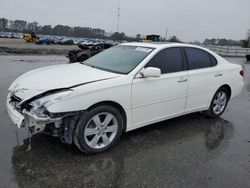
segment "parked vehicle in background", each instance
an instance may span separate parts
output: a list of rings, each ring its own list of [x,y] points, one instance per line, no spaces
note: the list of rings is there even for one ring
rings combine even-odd
[[[35,33],[31,33],[29,34],[25,34],[23,35],[23,39],[27,42],[36,42],[34,41],[39,40],[39,38]]]
[[[146,36],[146,40],[143,41],[147,42],[145,41],[150,42],[160,42],[160,35],[156,35],[152,34],[153,35],[148,35]]]
[[[82,41],[81,40],[78,44],[78,47],[82,49],[83,47],[84,49],[86,45],[87,46],[91,45],[100,44],[100,43],[95,41],[91,39],[86,39]]]
[[[43,44],[49,45],[54,43],[54,39],[50,38],[42,38],[38,40],[37,39],[36,44],[45,45]]]
[[[5,36],[4,32],[0,32],[0,38],[5,38]]]
[[[64,39],[59,40],[59,44],[64,45],[73,45],[74,43],[75,42],[71,39],[64,38]]]
[[[23,34],[21,33],[13,33],[13,38],[18,39],[22,39],[23,38]]]
[[[145,39],[142,40],[142,42],[160,42],[160,35],[157,35],[154,34],[150,35],[146,35]]]
[[[250,54],[246,55],[247,62],[248,61],[250,61]]]
[[[72,50],[68,52],[67,58],[69,58],[69,63],[80,62],[82,62],[95,55],[106,49],[110,48],[113,45],[109,44],[104,44],[104,43],[102,44],[92,44],[84,45],[80,44],[79,46],[80,50]]]
[[[90,58],[83,63],[77,63],[47,67],[29,72],[21,76],[11,84],[7,98],[7,104],[8,112],[13,122],[19,127],[28,127],[31,134],[44,133],[59,137],[65,143],[70,144],[74,142],[81,151],[90,154],[94,154],[106,151],[112,147],[119,139],[123,132],[130,131],[154,123],[193,112],[203,111],[209,116],[213,118],[219,117],[225,110],[229,100],[238,95],[243,87],[243,73],[242,66],[230,63],[220,56],[207,49],[193,45],[172,43],[165,44],[145,43],[125,43],[106,50]]]
[[[14,32],[5,32],[5,38],[14,38]]]
[[[53,44],[58,44],[58,46],[63,37],[55,36],[53,38]]]

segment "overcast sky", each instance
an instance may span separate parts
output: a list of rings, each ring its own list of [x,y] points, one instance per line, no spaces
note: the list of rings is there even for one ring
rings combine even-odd
[[[206,38],[229,38],[238,40],[246,37],[247,29],[250,28],[250,0],[150,0],[120,0],[120,32],[124,32],[128,35],[145,34],[158,34],[165,36],[166,27],[168,27],[168,36],[175,35],[183,41],[192,41],[197,40],[202,41]],[[118,0],[0,0],[0,17],[4,17],[10,19],[21,19],[29,21],[38,21],[41,25],[48,24],[55,25],[60,24],[74,26],[87,26],[105,29],[107,32],[116,31],[117,25],[117,18]]]

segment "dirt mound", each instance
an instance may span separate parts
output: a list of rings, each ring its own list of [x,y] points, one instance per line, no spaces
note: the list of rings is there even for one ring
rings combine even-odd
[[[59,54],[66,55],[69,51],[70,50],[62,49],[40,49],[24,48],[18,48],[2,47],[0,45],[0,55],[14,55],[12,54],[21,55],[61,55]]]
[[[12,39],[0,38],[0,55],[64,55],[68,54],[69,51],[72,50],[78,49],[79,48],[75,45],[38,45],[34,43],[30,43],[26,42],[22,39]]]

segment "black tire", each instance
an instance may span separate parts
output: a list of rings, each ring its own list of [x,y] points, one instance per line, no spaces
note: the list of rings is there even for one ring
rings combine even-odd
[[[101,105],[103,106],[98,106],[92,109],[86,111],[80,118],[76,126],[74,137],[74,142],[77,147],[83,152],[87,154],[96,154],[101,153],[107,151],[115,144],[116,144],[120,137],[122,133],[123,127],[123,119],[121,113],[115,108],[111,106],[105,105]],[[107,145],[102,148],[98,148],[98,149],[91,147],[90,147],[85,139],[85,130],[89,122],[95,116],[102,113],[109,113],[113,115],[116,119],[118,121],[116,121],[118,126],[116,134],[113,138],[113,140]],[[104,142],[103,138],[99,138]]]
[[[208,117],[213,118],[217,118],[221,116],[224,112],[227,106],[229,99],[229,93],[227,89],[223,87],[218,89],[213,97],[212,101],[211,101],[209,109],[205,112]],[[215,106],[214,101],[215,101],[218,94],[222,92],[223,93],[225,93],[226,97],[226,102],[224,107],[220,112],[216,113],[214,109],[214,104]]]
[[[87,55],[83,55],[78,58],[78,62],[83,62],[89,58]]]

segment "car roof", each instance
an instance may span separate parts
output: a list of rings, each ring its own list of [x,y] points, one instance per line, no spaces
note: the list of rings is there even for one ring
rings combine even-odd
[[[129,42],[127,43],[123,43],[119,45],[123,45],[134,46],[146,47],[160,49],[170,47],[193,47],[203,49],[206,49],[200,46],[188,44],[182,43],[165,42]]]

